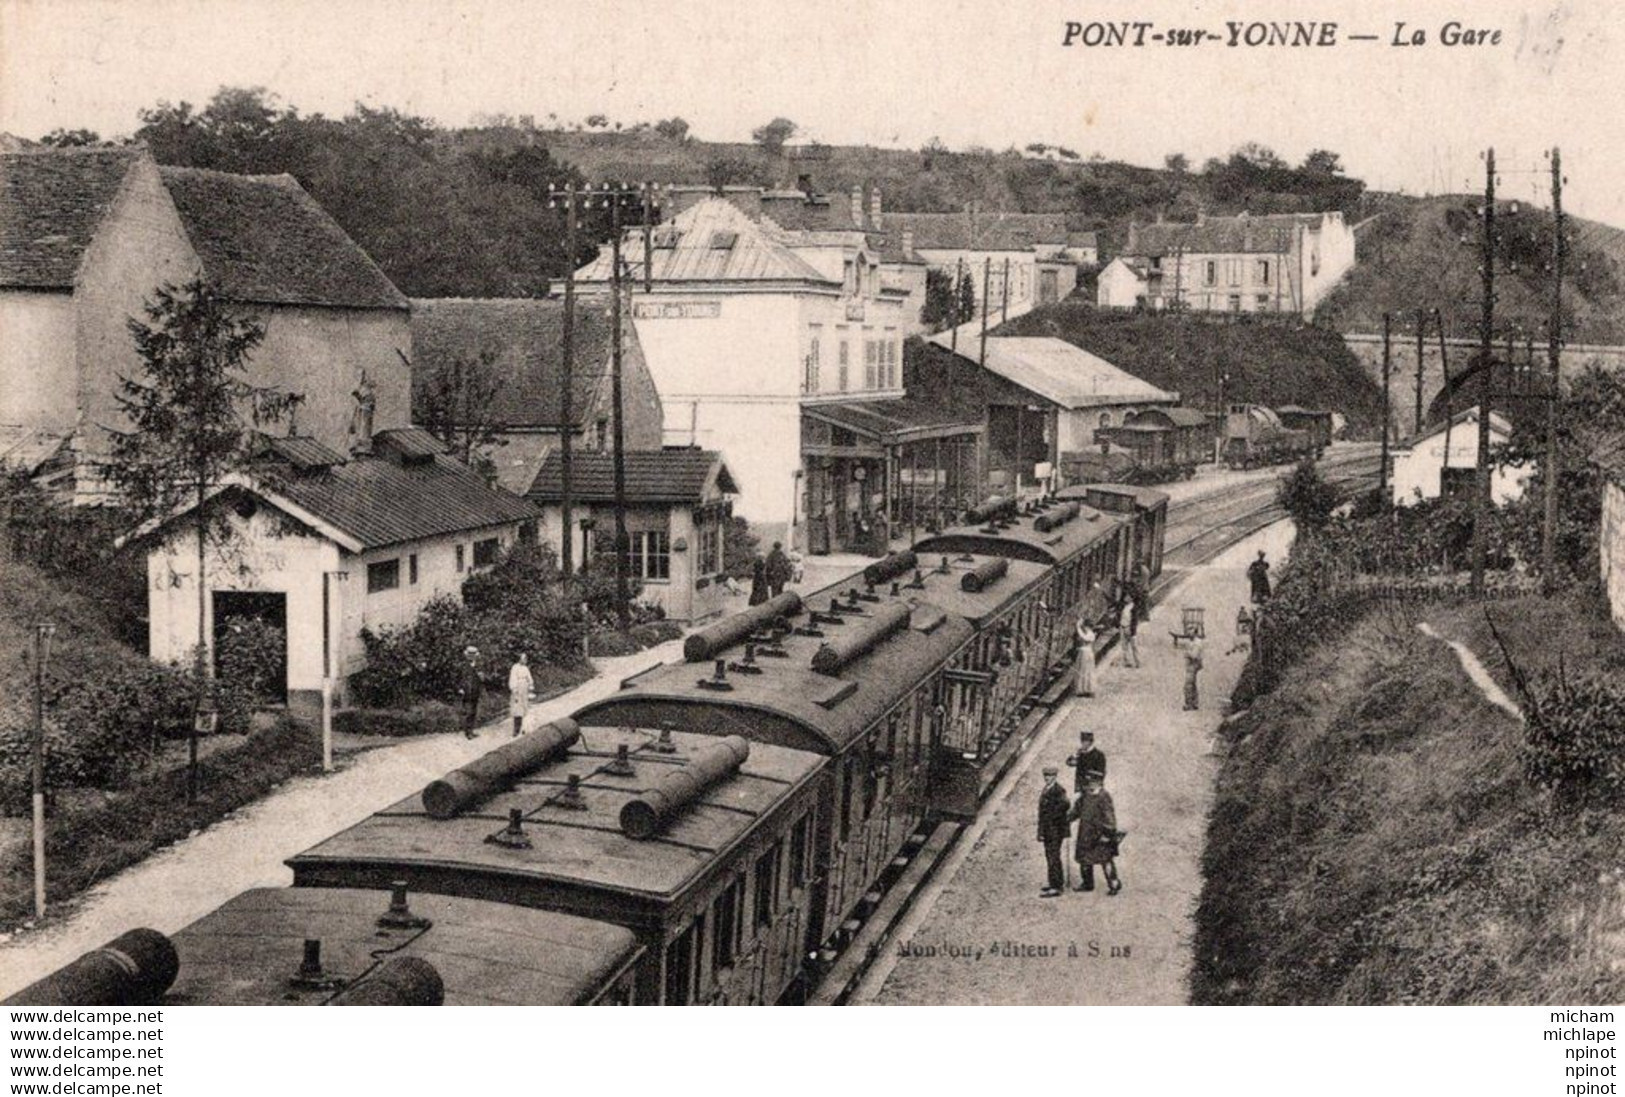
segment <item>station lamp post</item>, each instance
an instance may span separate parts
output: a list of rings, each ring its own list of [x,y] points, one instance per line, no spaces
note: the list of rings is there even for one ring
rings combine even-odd
[[[44,676],[55,625],[49,622],[40,622],[35,626],[35,714],[32,759],[32,827],[34,878],[34,895],[36,918],[44,915],[46,903],[45,880],[45,756],[44,733]]]

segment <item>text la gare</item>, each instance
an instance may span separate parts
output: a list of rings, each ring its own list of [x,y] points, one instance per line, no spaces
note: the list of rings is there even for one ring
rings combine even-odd
[[[1096,47],[1200,46],[1213,41],[1229,47],[1280,48],[1337,46],[1341,40],[1381,41],[1376,34],[1345,32],[1336,21],[1229,21],[1224,22],[1222,34],[1209,29],[1165,28],[1148,21],[1066,22],[1064,26],[1062,46]],[[1435,31],[1396,20],[1387,44],[1394,47],[1427,46],[1431,41],[1447,47],[1501,45],[1502,30],[1492,27],[1476,27],[1453,20],[1442,23]]]

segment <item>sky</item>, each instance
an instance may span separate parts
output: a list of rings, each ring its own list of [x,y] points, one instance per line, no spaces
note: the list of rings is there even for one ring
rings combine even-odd
[[[137,110],[161,101],[203,103],[222,85],[264,86],[305,113],[342,114],[358,101],[418,113],[450,126],[493,113],[578,120],[598,111],[624,123],[682,115],[700,138],[739,141],[772,116],[786,116],[820,142],[918,147],[934,136],[951,146],[1021,147],[1036,141],[1149,166],[1178,151],[1197,163],[1249,141],[1263,142],[1294,163],[1320,146],[1341,153],[1346,170],[1377,188],[1422,193],[1481,188],[1481,149],[1496,146],[1505,197],[1546,202],[1545,149],[1562,146],[1568,210],[1625,227],[1625,119],[1618,73],[1625,70],[1625,6],[1570,0],[1257,0],[1251,3],[1166,0],[851,0],[819,4],[702,0],[0,0],[0,130],[34,138],[58,126],[125,135],[138,126]],[[1067,22],[1152,22],[1150,33],[1197,26],[1221,37],[1197,47],[1063,47]],[[1339,44],[1326,48],[1228,47],[1227,22],[1337,22]],[[1501,32],[1499,45],[1442,45],[1439,29],[1449,21]],[[1425,46],[1391,46],[1398,23],[1429,38]]]

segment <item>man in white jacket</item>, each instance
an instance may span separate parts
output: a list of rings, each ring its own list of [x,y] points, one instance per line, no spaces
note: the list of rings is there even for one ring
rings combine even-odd
[[[528,665],[528,654],[521,651],[510,670],[508,678],[508,688],[510,696],[510,713],[513,723],[513,736],[517,737],[522,734],[524,721],[533,696],[534,688],[533,676]]]

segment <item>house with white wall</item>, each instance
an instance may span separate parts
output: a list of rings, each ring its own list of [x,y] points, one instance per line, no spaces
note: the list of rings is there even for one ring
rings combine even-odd
[[[829,248],[815,247],[766,216],[753,216],[737,202],[760,200],[755,196],[702,196],[653,230],[646,291],[642,230],[626,233],[622,258],[635,276],[627,279],[628,310],[663,408],[665,443],[719,452],[738,483],[737,509],[766,540],[804,541],[805,490],[800,442],[802,408],[823,402],[902,395],[902,343],[911,328],[905,309],[908,293],[885,279],[879,251],[854,239]],[[612,260],[607,247],[576,276],[583,300],[609,291]]]
[[[94,501],[104,488],[88,470],[108,446],[108,430],[125,426],[117,401],[120,376],[139,376],[142,366],[127,326],[162,285],[179,285],[201,276],[266,329],[246,371],[252,383],[304,396],[298,419],[302,432],[343,453],[353,444],[354,393],[365,374],[374,394],[373,428],[405,427],[410,423],[410,335],[406,298],[290,175],[254,176],[157,165],[143,146],[116,148],[33,149],[0,154],[0,399],[0,426],[14,436],[34,439],[26,453],[63,445],[79,473],[64,482],[78,501]]]
[[[1403,506],[1448,495],[1471,492],[1476,481],[1478,461],[1479,408],[1475,406],[1455,414],[1448,424],[1440,424],[1395,448],[1392,454],[1391,490],[1394,504]],[[1496,463],[1491,470],[1491,496],[1497,506],[1520,499],[1534,468]],[[1511,423],[1493,410],[1490,415],[1490,442],[1492,458],[1509,443],[1512,433]]]
[[[347,457],[312,438],[266,439],[264,459],[255,471],[228,478],[212,491],[206,504],[229,532],[209,538],[202,575],[206,595],[203,639],[208,645],[234,618],[253,617],[283,628],[286,639],[282,684],[291,707],[306,710],[319,706],[325,682],[342,704],[348,677],[366,665],[361,631],[409,625],[428,601],[440,595],[460,596],[462,582],[476,571],[495,565],[516,539],[534,537],[539,510],[450,458],[427,432],[410,428],[379,431],[368,452]],[[147,525],[137,535],[147,552],[150,657],[188,664],[199,641],[197,612],[199,573],[194,505]]]
[[[1618,628],[1625,632],[1625,459],[1620,455],[1612,455],[1603,461],[1604,482],[1599,529],[1599,552],[1600,574],[1612,619]]]
[[[642,599],[661,606],[668,618],[685,624],[715,616],[724,609],[725,534],[733,513],[734,478],[718,452],[681,447],[624,452],[624,494],[629,545],[629,575],[642,585]],[[587,452],[573,456],[571,475],[574,556],[584,565],[601,551],[613,551],[615,490],[613,453]],[[541,511],[541,537],[555,544],[562,543],[562,458],[556,451],[547,457],[526,496]]]
[[[885,226],[908,240],[911,251],[924,260],[929,269],[952,277],[957,273],[970,276],[979,314],[983,307],[984,292],[993,317],[1017,317],[1040,305],[1054,303],[1074,292],[1079,264],[1092,264],[1098,256],[1093,235],[1069,232],[1064,215],[970,211],[958,213],[885,213]]]
[[[1105,308],[1187,309],[1192,311],[1287,313],[1310,317],[1321,300],[1355,264],[1355,235],[1339,210],[1319,213],[1209,217],[1201,213],[1195,222],[1131,223],[1123,249],[1101,273],[1097,286],[1097,304]]]

